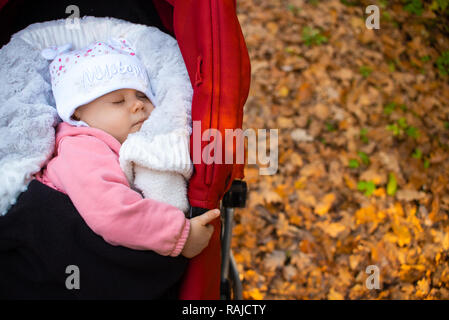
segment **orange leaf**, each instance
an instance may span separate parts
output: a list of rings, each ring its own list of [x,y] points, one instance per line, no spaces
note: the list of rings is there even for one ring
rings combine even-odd
[[[397,237],[397,241],[399,246],[403,246],[409,244],[411,241],[411,235],[407,227],[403,225],[399,225],[395,223],[392,224],[393,231]]]
[[[303,83],[302,83],[298,90],[298,93],[296,99],[299,103],[304,103],[311,99],[313,92],[313,91],[310,84],[305,82]]]
[[[249,294],[250,298],[256,300],[262,300],[264,297],[264,295],[260,292],[258,288],[255,288],[251,290],[250,289]]]
[[[332,205],[332,204],[335,200],[335,194],[331,193],[328,193],[330,194],[325,195],[321,202],[315,207],[315,213],[319,215],[322,215],[328,212]]]

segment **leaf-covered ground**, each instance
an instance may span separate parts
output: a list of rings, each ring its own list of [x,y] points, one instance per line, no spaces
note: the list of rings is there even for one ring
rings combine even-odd
[[[252,66],[252,83],[245,109],[244,128],[279,128],[279,168],[276,175],[261,176],[257,165],[248,165],[245,170],[249,191],[247,208],[237,210],[232,247],[243,283],[245,299],[449,299],[449,79],[444,73],[449,64],[444,55],[449,49],[448,36],[438,24],[438,17],[426,4],[419,16],[403,8],[407,1],[344,1],[334,0],[316,1],[297,0],[283,1],[237,0],[238,16],[248,48]],[[376,3],[381,11],[380,30],[370,30],[365,27],[365,6]],[[374,264],[380,272],[380,289],[367,289],[366,282],[369,276],[365,269]]]

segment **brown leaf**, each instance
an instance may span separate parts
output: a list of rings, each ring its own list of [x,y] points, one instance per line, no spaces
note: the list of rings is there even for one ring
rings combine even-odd
[[[284,251],[276,250],[275,250],[265,258],[264,263],[265,268],[268,270],[273,271],[277,268],[283,266],[286,259],[286,255]]]
[[[317,225],[320,228],[326,233],[332,237],[335,238],[337,238],[339,234],[346,230],[346,226],[342,224],[337,222],[335,223],[329,223],[325,221],[323,222],[318,222]]]
[[[313,94],[313,90],[310,84],[305,82],[301,84],[298,90],[298,92],[296,96],[296,100],[301,104],[307,103],[312,97]]]
[[[426,193],[417,191],[415,190],[411,190],[407,189],[409,190],[401,190],[397,191],[395,195],[397,199],[403,201],[407,201],[420,200],[426,197]]]

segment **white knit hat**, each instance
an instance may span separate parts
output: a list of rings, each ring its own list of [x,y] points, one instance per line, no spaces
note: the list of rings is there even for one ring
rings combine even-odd
[[[76,126],[89,126],[84,122],[71,119],[72,115],[77,108],[113,91],[120,89],[133,89],[143,92],[156,107],[155,98],[145,67],[129,44],[125,38],[111,38],[105,42],[97,41],[82,49],[70,51],[72,44],[67,44],[59,47],[55,46],[42,50],[42,56],[51,61],[49,68],[51,77],[52,89],[56,104],[57,112],[62,120]]]

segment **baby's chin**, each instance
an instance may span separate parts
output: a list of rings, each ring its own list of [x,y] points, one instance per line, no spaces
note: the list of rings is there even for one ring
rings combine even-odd
[[[143,124],[144,123],[139,123],[137,124],[132,126],[130,130],[130,133],[134,133],[140,130]]]

